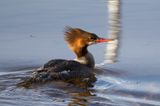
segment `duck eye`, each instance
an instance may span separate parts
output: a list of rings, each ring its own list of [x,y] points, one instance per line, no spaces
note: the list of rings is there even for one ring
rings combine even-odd
[[[91,35],[90,40],[95,40],[96,38],[92,36]]]

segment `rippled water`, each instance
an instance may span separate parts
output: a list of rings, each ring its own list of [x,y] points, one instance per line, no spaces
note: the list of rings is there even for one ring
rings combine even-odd
[[[69,25],[75,27],[79,27],[92,32],[96,33],[101,36],[105,37],[108,29],[107,24],[107,2],[104,0],[47,0],[26,0],[28,1],[20,0],[7,0],[3,1],[0,1],[0,73],[0,104],[3,106],[45,106],[43,105],[52,106],[119,106],[156,106],[160,105],[160,70],[160,48],[159,50],[160,42],[159,31],[160,23],[160,18],[159,5],[160,1],[156,0],[122,0],[122,35],[119,62],[103,66],[104,72],[97,74],[97,80],[93,88],[87,89],[83,89],[70,84],[68,84],[61,82],[55,82],[43,85],[39,85],[28,89],[16,87],[16,85],[20,80],[29,75],[32,70],[41,66],[47,61],[53,58],[63,58],[72,59],[74,56],[67,47],[63,40],[63,30],[64,26]],[[103,62],[105,44],[90,47],[90,51],[94,54],[97,63]]]

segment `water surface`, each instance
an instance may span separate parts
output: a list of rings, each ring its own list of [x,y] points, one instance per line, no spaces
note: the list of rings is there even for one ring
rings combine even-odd
[[[160,6],[159,8],[160,1],[156,0],[149,1],[143,0],[123,0],[122,5],[122,35],[120,53],[118,62],[114,64],[110,64],[100,67],[111,70],[97,75],[98,79],[93,88],[87,89],[89,90],[79,88],[72,85],[60,82],[55,82],[48,84],[34,87],[30,89],[18,88],[15,85],[26,76],[34,69],[39,67],[52,58],[60,58],[73,59],[74,57],[73,53],[68,49],[63,39],[63,28],[67,25],[74,27],[79,27],[91,32],[93,32],[103,37],[107,36],[108,29],[107,16],[107,2],[104,0],[40,0],[20,0],[7,0],[3,1],[0,1],[0,72],[0,103],[4,106],[45,106],[43,105],[52,106],[95,106],[155,106],[160,105],[160,77],[159,79],[160,73],[159,71],[160,67],[160,48],[159,50],[160,42],[159,31],[160,23]],[[105,44],[94,46],[89,48],[94,55],[97,63],[103,62]]]

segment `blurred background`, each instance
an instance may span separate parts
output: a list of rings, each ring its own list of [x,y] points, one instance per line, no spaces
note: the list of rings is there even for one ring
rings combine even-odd
[[[15,72],[42,66],[46,62],[51,59],[57,58],[74,59],[75,55],[69,50],[63,38],[64,27],[68,25],[72,27],[78,27],[88,31],[93,32],[102,37],[107,37],[108,30],[108,19],[107,0],[1,0],[0,3],[0,61],[1,89],[0,102],[3,102],[2,95],[5,99],[8,89],[3,89],[11,86],[5,86],[7,77],[3,77],[13,72]],[[160,11],[159,0],[122,0],[121,23],[122,29],[121,43],[119,51],[118,62],[113,64],[106,64],[104,67],[124,75],[117,78],[104,76],[100,78],[95,87],[96,90],[103,89],[105,93],[95,93],[101,97],[113,100],[117,100],[118,104],[125,106],[131,106],[130,102],[145,106],[155,105],[159,105],[160,93],[159,86],[160,88],[160,37]],[[92,46],[89,49],[93,54],[97,63],[101,63],[104,59],[105,43],[100,45]],[[121,99],[111,92],[115,89],[119,91]],[[130,99],[126,100],[125,95],[129,95]],[[111,105],[115,105],[115,101],[112,101]],[[48,100],[48,104],[52,105],[52,103]],[[3,104],[7,106],[9,102]],[[8,79],[6,83],[10,83]],[[45,100],[44,97],[41,101]],[[109,82],[112,85],[108,85]],[[95,100],[91,101],[95,103]],[[21,105],[20,103],[15,105]],[[110,96],[108,96],[109,92]]]

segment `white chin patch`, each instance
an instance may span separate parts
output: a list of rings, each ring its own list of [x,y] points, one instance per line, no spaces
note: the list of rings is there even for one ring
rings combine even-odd
[[[95,44],[95,42],[88,42],[88,46],[89,45]]]

